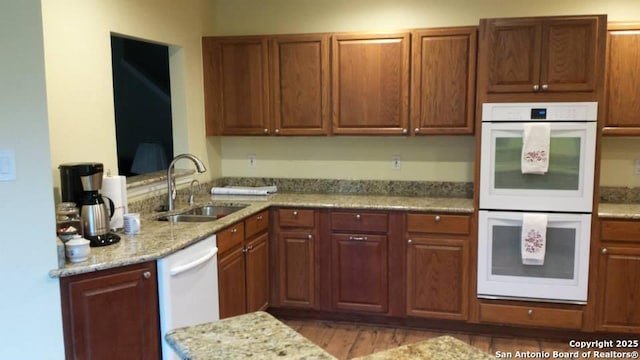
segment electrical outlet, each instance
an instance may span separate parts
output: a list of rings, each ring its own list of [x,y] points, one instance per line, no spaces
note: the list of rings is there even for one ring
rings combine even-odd
[[[253,169],[256,168],[256,155],[254,154],[249,154],[248,157],[248,167]]]
[[[0,150],[0,181],[15,181],[16,179],[15,151],[11,150]]]
[[[392,155],[392,170],[397,170],[395,171],[401,170],[401,160],[400,155]]]
[[[640,159],[636,159],[635,161],[634,174],[636,175],[640,175]]]

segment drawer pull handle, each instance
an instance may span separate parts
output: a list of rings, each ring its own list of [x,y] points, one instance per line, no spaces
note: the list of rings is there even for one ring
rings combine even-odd
[[[606,255],[608,253],[608,249],[606,248],[602,248],[601,253]]]
[[[368,237],[364,236],[349,236],[349,240],[354,241],[367,241],[368,239]]]
[[[436,221],[434,222],[438,222],[442,219],[441,218],[438,214],[437,216],[435,216],[434,220]]]
[[[413,240],[412,242],[412,239],[408,239],[407,242],[408,244],[412,244]]]
[[[532,309],[528,309],[527,314],[530,318],[531,317],[533,313],[533,310]]]
[[[312,240],[313,236],[310,234],[307,235],[308,240]]]
[[[151,273],[149,271],[145,271],[144,273],[143,271],[143,277],[146,279],[150,279],[151,277]]]
[[[263,219],[263,216],[259,215],[261,216],[257,216],[256,219],[259,221]]]
[[[356,214],[355,217],[355,218],[359,220],[360,218],[361,220],[361,215],[360,214]]]
[[[295,217],[298,216],[298,212],[297,211],[293,211],[292,215]]]
[[[231,233],[237,233],[238,229],[237,231],[237,228],[233,228],[232,230],[231,228]]]

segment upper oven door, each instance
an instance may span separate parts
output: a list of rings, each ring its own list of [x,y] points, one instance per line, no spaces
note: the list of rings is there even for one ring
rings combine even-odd
[[[521,173],[521,159],[524,122],[483,122],[481,142],[480,201],[480,209],[578,212],[592,212],[592,206],[595,160],[596,122],[551,122],[551,135],[549,153],[549,171],[542,175]]]

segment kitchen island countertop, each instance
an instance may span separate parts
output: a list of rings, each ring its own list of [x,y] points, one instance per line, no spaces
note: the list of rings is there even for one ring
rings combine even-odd
[[[122,237],[120,242],[108,246],[91,248],[88,261],[77,263],[66,262],[62,267],[49,271],[51,277],[63,277],[113,268],[159,259],[199,241],[237,222],[272,206],[283,207],[332,208],[398,211],[465,213],[474,213],[473,200],[469,198],[441,198],[373,195],[313,194],[278,193],[259,200],[230,200],[216,196],[202,195],[196,199],[197,206],[208,204],[242,204],[247,206],[240,210],[215,221],[198,223],[157,221],[153,219],[163,214],[157,213],[143,217],[140,234],[134,235],[118,234]],[[178,211],[188,209],[182,204],[177,204]]]
[[[165,339],[182,359],[199,360],[246,359],[336,359],[333,356],[269,314],[259,311],[217,321],[173,330],[166,334]],[[360,360],[451,360],[455,359],[476,360],[489,360],[491,356],[472,346],[450,336],[441,336],[435,338],[386,350],[356,358]]]

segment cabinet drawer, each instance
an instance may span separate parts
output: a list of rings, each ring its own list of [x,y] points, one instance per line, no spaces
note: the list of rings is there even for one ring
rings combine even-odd
[[[407,221],[408,232],[428,233],[451,234],[455,234],[466,235],[470,233],[470,225],[471,221],[469,215],[432,214],[408,214]]]
[[[239,222],[223,230],[217,234],[217,243],[220,255],[240,244],[244,241],[244,222]]]
[[[600,232],[602,241],[623,241],[640,242],[640,221],[618,220],[601,220],[601,228]]]
[[[279,226],[284,227],[299,227],[310,228],[315,226],[315,213],[313,209],[278,209],[279,219]]]
[[[269,225],[269,214],[268,209],[257,214],[255,214],[246,219],[245,220],[245,235],[247,239],[251,238],[255,235],[263,232],[267,230]]]
[[[558,328],[581,329],[583,320],[583,314],[582,310],[563,309],[555,309],[551,308],[493,304],[480,304],[480,318],[481,322],[508,324],[518,325],[552,327]]]
[[[373,232],[387,232],[388,228],[388,215],[384,213],[347,212],[331,212],[331,230],[344,231]]]

